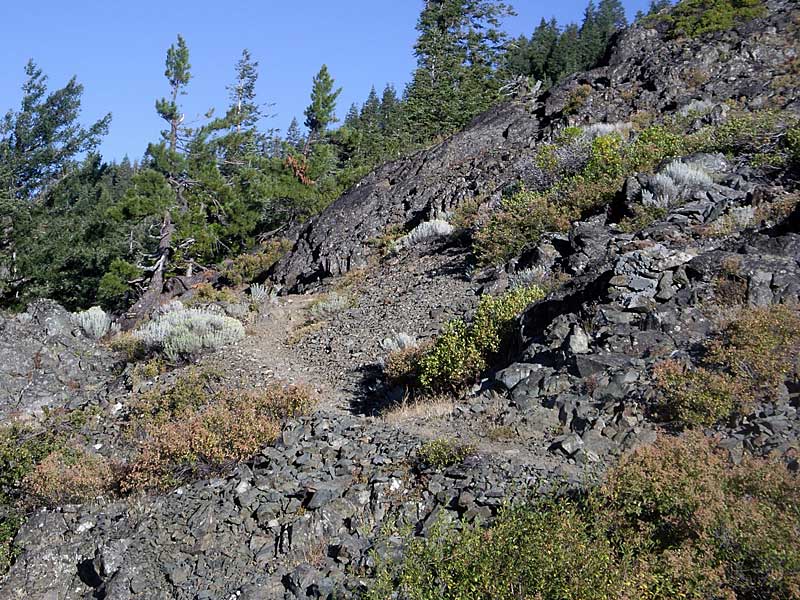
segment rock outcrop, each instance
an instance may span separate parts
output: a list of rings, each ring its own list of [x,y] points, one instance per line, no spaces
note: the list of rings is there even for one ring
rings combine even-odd
[[[0,419],[6,420],[12,417],[25,419],[41,414],[44,409],[75,409],[90,403],[98,403],[106,396],[109,386],[114,379],[118,362],[113,353],[84,336],[68,311],[53,302],[42,300],[31,304],[26,312],[13,316],[0,316]]]
[[[618,123],[634,120],[659,120],[670,114],[693,114],[700,102],[718,105],[732,99],[751,109],[770,108],[800,112],[796,89],[798,81],[792,70],[798,55],[798,8],[787,0],[769,0],[764,18],[753,20],[734,29],[698,39],[672,39],[662,23],[632,26],[613,41],[603,66],[575,76],[538,97],[527,97],[502,103],[476,119],[465,130],[427,150],[382,166],[350,189],[330,207],[300,230],[291,252],[274,268],[274,276],[290,290],[302,290],[310,284],[364,266],[376,250],[368,243],[393,225],[410,229],[421,222],[449,213],[467,201],[495,202],[504,188],[522,181],[532,190],[552,183],[535,163],[532,147],[547,139],[555,128],[569,124]]]

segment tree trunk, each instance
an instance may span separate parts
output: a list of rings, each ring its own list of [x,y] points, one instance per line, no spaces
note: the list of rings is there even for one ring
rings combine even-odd
[[[120,323],[122,329],[128,331],[137,325],[158,303],[164,286],[164,275],[168,263],[172,239],[175,230],[169,211],[167,211],[162,224],[154,271],[146,291],[139,300],[123,317]]]

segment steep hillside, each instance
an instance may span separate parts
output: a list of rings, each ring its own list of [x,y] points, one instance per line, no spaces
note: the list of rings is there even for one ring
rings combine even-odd
[[[234,317],[248,326],[245,338],[184,364],[168,356],[136,363],[130,337],[113,338],[133,359],[121,374],[113,369],[119,354],[87,338],[62,309],[46,303],[0,323],[7,336],[0,348],[8,356],[0,407],[10,416],[22,406],[72,446],[39,450],[36,429],[13,438],[28,454],[15,467],[18,495],[0,505],[0,517],[25,510],[27,519],[0,555],[12,565],[0,583],[2,598],[265,598],[798,598],[798,455],[800,451],[800,139],[798,89],[800,11],[792,2],[769,0],[761,17],[697,38],[677,37],[664,17],[637,24],[615,39],[602,65],[539,95],[524,88],[442,144],[377,169],[299,231],[292,249],[271,272],[286,294],[269,296],[264,288],[195,291],[194,299],[219,319]],[[0,460],[17,457],[6,440]],[[81,368],[88,352],[94,369]],[[168,305],[157,316],[183,309]]]

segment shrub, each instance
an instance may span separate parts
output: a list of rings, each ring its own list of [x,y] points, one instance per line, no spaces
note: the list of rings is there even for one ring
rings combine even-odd
[[[679,161],[673,161],[664,168],[663,174],[670,178],[676,185],[686,190],[705,189],[712,185],[713,181],[709,175],[703,170]]]
[[[657,365],[654,372],[656,383],[662,397],[662,410],[667,414],[689,425],[711,425],[734,414],[746,414],[758,400],[768,399],[776,395],[776,388],[797,371],[797,357],[800,350],[800,316],[796,308],[780,305],[764,308],[748,309],[723,329],[718,338],[705,343],[701,367],[686,369],[674,361],[665,361]]]
[[[238,256],[225,264],[222,269],[221,274],[227,281],[236,286],[251,282],[265,275],[269,269],[291,249],[291,242],[285,239],[275,239],[263,243],[257,252]]]
[[[446,237],[452,234],[454,227],[444,220],[434,219],[436,220],[427,221],[420,224],[407,234],[394,242],[393,247],[396,251],[402,248],[409,248],[428,240]]]
[[[172,360],[182,357],[189,357],[205,350],[215,350],[241,340],[245,335],[244,327],[238,320],[211,312],[207,310],[190,308],[175,310],[157,315],[139,330],[132,334],[143,343],[148,350],[162,351]]]
[[[578,507],[568,502],[544,501],[533,505],[505,510],[488,530],[479,524],[465,526],[459,531],[442,523],[437,524],[426,538],[414,539],[407,549],[401,566],[393,573],[384,575],[382,588],[372,589],[368,598],[388,598],[393,588],[399,590],[400,598],[412,600],[513,600],[524,598],[551,600],[574,598],[584,600],[603,600],[622,597],[622,577],[610,544],[597,535],[592,521],[584,517]]]
[[[577,496],[551,498],[504,509],[490,527],[479,524],[453,526],[439,521],[424,538],[411,539],[399,565],[383,565],[368,598],[387,598],[396,589],[400,599],[459,600],[536,598],[541,600],[631,598],[654,600],[728,598],[752,598],[778,600],[800,597],[800,545],[796,542],[800,520],[800,479],[783,465],[748,457],[736,466],[726,459],[711,439],[696,433],[678,437],[660,437],[655,444],[625,455],[602,484]]]
[[[419,363],[421,358],[427,350],[427,346],[422,347],[418,346],[408,346],[410,347],[400,348],[393,351],[389,354],[384,365],[383,372],[388,381],[394,385],[412,385],[418,381],[419,375]]]
[[[190,478],[215,471],[253,456],[259,449],[275,440],[280,432],[281,420],[308,412],[313,404],[312,394],[303,387],[274,385],[252,392],[231,391],[215,394],[206,406],[181,412],[180,416],[148,427],[139,451],[122,481],[121,488],[125,492],[140,489],[166,489]]]
[[[665,217],[667,213],[667,209],[657,206],[645,204],[633,206],[633,214],[622,219],[618,225],[623,232],[634,233],[643,230],[655,222]]]
[[[32,495],[36,504],[54,506],[71,503],[81,503],[114,490],[116,486],[119,473],[104,457],[77,448],[67,448],[51,453],[39,463],[33,469],[25,478],[23,484],[28,494]]]
[[[417,462],[423,468],[428,467],[441,470],[463,462],[465,458],[475,453],[475,448],[456,443],[450,440],[439,439],[424,443],[417,451]]]
[[[110,331],[112,324],[111,318],[105,312],[102,308],[96,306],[74,315],[74,319],[84,333],[89,337],[96,340],[104,336]]]
[[[504,201],[500,210],[493,213],[488,223],[474,235],[474,252],[482,264],[505,262],[511,258],[536,245],[543,234],[549,231],[565,231],[569,226],[569,215],[541,193],[530,192],[523,189]]]
[[[419,385],[424,389],[456,389],[473,379],[485,369],[488,363],[496,358],[511,332],[514,318],[529,305],[545,295],[537,285],[525,288],[516,288],[499,297],[484,295],[481,299],[472,323],[469,327],[463,320],[455,320],[448,323],[429,349],[421,356],[418,363]]]
[[[123,355],[126,362],[134,362],[142,359],[146,357],[148,349],[144,342],[137,337],[133,333],[127,332],[123,332],[114,336],[110,341],[110,345],[111,349]]]
[[[654,373],[657,385],[663,397],[663,409],[666,416],[688,424],[708,426],[727,418],[737,409],[736,398],[737,390],[734,382],[727,375],[714,372],[701,367],[693,369],[686,369],[676,361],[667,360],[656,366]]]
[[[155,389],[136,395],[130,403],[130,425],[136,429],[141,429],[155,423],[164,423],[174,419],[179,419],[190,413],[195,411],[209,403],[214,393],[214,386],[220,382],[220,376],[215,372],[205,369],[194,368],[187,371],[180,376],[166,389]]]
[[[797,598],[800,593],[800,552],[796,536],[800,522],[800,480],[782,465],[747,457],[738,465],[732,465],[715,446],[712,440],[699,434],[692,434],[679,438],[663,437],[655,446],[642,448],[626,456],[609,474],[597,497],[597,508],[612,533],[616,545],[627,545],[637,563],[648,575],[650,588],[660,591],[657,597],[720,598]]]
[[[252,300],[256,305],[260,305],[267,301],[271,296],[270,291],[266,286],[257,283],[253,283],[250,287],[250,295]]]
[[[670,16],[673,26],[673,35],[681,35],[691,37],[697,37],[705,34],[732,29],[737,24],[761,16],[765,10],[762,0],[682,0],[673,10]]]
[[[310,312],[313,318],[317,320],[325,320],[329,319],[340,312],[347,309],[351,306],[350,300],[346,297],[336,292],[332,292],[327,294],[313,303],[310,308]]]
[[[437,439],[425,443],[420,447],[417,453],[417,462],[423,468],[431,468],[439,470],[461,463],[469,456],[475,453],[475,449],[471,446],[458,444],[450,440],[442,439]]]
[[[573,114],[579,111],[583,107],[590,96],[593,88],[587,84],[581,84],[572,89],[570,92],[563,110],[564,114]]]

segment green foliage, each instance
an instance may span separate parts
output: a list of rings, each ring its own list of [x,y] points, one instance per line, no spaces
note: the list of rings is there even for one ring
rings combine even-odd
[[[531,303],[543,298],[543,291],[537,286],[516,288],[497,298],[487,295],[482,297],[472,323],[468,326],[463,320],[454,320],[447,324],[431,346],[420,356],[418,364],[419,384],[425,390],[448,389],[457,389],[481,373],[490,362],[496,359],[507,341],[515,318]]]
[[[505,35],[499,28],[501,19],[512,12],[509,6],[498,0],[467,1],[463,0],[436,0],[425,4],[417,24],[419,36],[415,45],[417,68],[407,89],[405,110],[410,123],[409,132],[415,142],[425,143],[441,135],[452,133],[465,125],[475,116],[489,107],[497,98],[502,82],[494,68],[499,62]]]
[[[309,129],[313,137],[318,138],[324,133],[329,125],[337,120],[335,114],[337,99],[341,92],[341,88],[334,90],[334,81],[329,72],[327,66],[323,64],[318,73],[314,76],[311,97],[311,104],[305,109],[305,124]]]
[[[101,137],[107,133],[111,117],[110,113],[86,129],[79,124],[78,117],[80,113],[83,88],[74,77],[61,89],[48,93],[47,76],[30,60],[25,67],[26,80],[22,87],[23,96],[18,113],[10,110],[0,122],[0,191],[11,198],[30,200],[36,195],[48,189],[73,167],[79,155],[93,152],[99,143]]]
[[[239,255],[224,265],[221,274],[227,281],[236,286],[252,282],[262,277],[291,248],[291,243],[286,239],[268,240],[260,246],[257,252]]]
[[[442,470],[462,462],[469,456],[475,453],[475,449],[470,446],[458,444],[450,440],[444,439],[437,439],[424,443],[417,452],[417,461],[422,468],[432,468],[438,470]]]
[[[477,231],[473,240],[473,249],[482,264],[498,263],[506,261],[538,243],[541,235],[549,231],[565,231],[569,226],[569,216],[564,214],[563,210],[543,194],[528,191],[523,189],[504,201],[500,210],[494,213],[488,223]]]
[[[378,600],[397,590],[401,598],[420,600],[460,600],[537,598],[541,600],[631,598],[654,600],[725,598],[760,598],[774,600],[797,597],[800,592],[800,548],[795,540],[800,521],[800,480],[783,465],[747,457],[737,466],[724,459],[711,440],[697,434],[679,438],[661,438],[654,445],[626,455],[608,474],[605,482],[577,499],[553,498],[504,509],[489,528],[481,523],[456,527],[440,521],[425,538],[411,538],[400,565],[381,565],[376,584],[366,597]]]
[[[619,222],[618,226],[623,232],[632,233],[641,231],[653,223],[665,217],[667,212],[665,208],[643,205],[634,206],[632,215],[624,218]]]
[[[795,308],[779,305],[764,308],[748,309],[724,328],[719,336],[705,344],[702,366],[687,370],[674,361],[663,361],[655,369],[656,383],[662,395],[662,410],[668,415],[688,425],[711,425],[734,414],[746,414],[756,401],[770,398],[777,393],[776,388],[788,378],[797,373],[797,355],[800,350],[800,315]]]
[[[160,117],[169,124],[170,129],[161,133],[162,137],[169,145],[169,152],[176,152],[179,130],[184,118],[177,101],[179,95],[185,95],[187,87],[191,77],[188,48],[183,37],[179,34],[177,38],[177,45],[171,45],[167,52],[164,74],[168,81],[170,88],[170,97],[161,99],[156,101],[156,110]]]
[[[672,24],[673,35],[681,35],[691,37],[697,37],[705,34],[732,29],[735,25],[762,16],[766,10],[762,0],[682,0],[668,17]]]
[[[133,291],[130,283],[143,275],[142,271],[136,266],[120,258],[114,258],[111,263],[109,269],[98,282],[97,299],[106,309],[120,309],[129,306]]]
[[[800,166],[800,125],[796,125],[789,129],[786,134],[786,145],[789,155],[790,160],[796,165]]]

